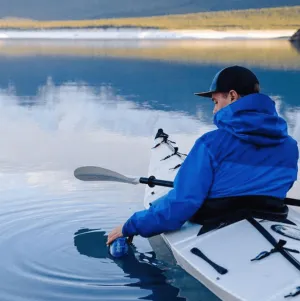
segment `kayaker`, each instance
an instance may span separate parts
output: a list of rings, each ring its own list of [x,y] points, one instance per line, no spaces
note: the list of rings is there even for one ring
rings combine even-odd
[[[282,201],[297,179],[298,167],[297,163],[299,156],[297,142],[288,135],[288,129],[286,121],[278,115],[274,101],[267,95],[260,93],[260,84],[255,74],[248,69],[240,66],[230,66],[219,71],[214,78],[209,91],[194,94],[194,95],[210,98],[214,103],[214,123],[218,129],[208,132],[197,140],[180,168],[174,181],[174,187],[164,196],[153,202],[149,209],[134,213],[125,223],[112,230],[108,236],[107,244],[122,236],[131,237],[138,235],[149,237],[165,232],[179,229],[186,221],[190,220],[203,206],[204,201],[208,203],[215,199],[231,197],[256,196],[268,196]]]

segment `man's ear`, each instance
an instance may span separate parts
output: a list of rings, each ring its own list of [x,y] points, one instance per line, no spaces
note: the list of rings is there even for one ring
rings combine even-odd
[[[230,97],[231,102],[233,102],[237,100],[238,98],[239,100],[239,95],[235,90],[231,90],[229,91]]]

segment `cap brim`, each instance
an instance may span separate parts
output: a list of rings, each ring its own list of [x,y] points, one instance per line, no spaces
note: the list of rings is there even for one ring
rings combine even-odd
[[[212,97],[212,93],[214,92],[211,91],[207,91],[209,92],[204,92],[194,93],[195,95],[203,97],[211,98]]]

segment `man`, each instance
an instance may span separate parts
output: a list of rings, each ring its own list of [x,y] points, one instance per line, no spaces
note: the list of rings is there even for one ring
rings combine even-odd
[[[203,205],[204,201],[209,202],[213,199],[217,199],[229,197],[241,197],[241,203],[243,196],[266,196],[281,200],[285,198],[287,193],[297,179],[298,168],[297,163],[299,155],[296,141],[289,136],[287,130],[287,123],[277,114],[274,101],[266,95],[260,93],[259,79],[249,70],[239,66],[233,66],[224,69],[217,73],[208,92],[195,93],[199,96],[211,98],[214,103],[214,122],[218,129],[207,133],[198,139],[182,165],[174,181],[174,188],[167,194],[154,202],[150,208],[136,213],[124,224],[114,229],[108,236],[107,244],[111,243],[117,238],[123,236],[130,237],[137,235],[148,237],[165,232],[179,229],[184,223],[195,215]]]

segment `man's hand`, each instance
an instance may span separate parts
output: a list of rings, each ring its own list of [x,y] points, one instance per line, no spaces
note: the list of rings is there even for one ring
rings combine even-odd
[[[108,235],[107,243],[105,244],[109,245],[115,240],[120,237],[123,237],[122,228],[123,228],[123,224],[113,229]]]

